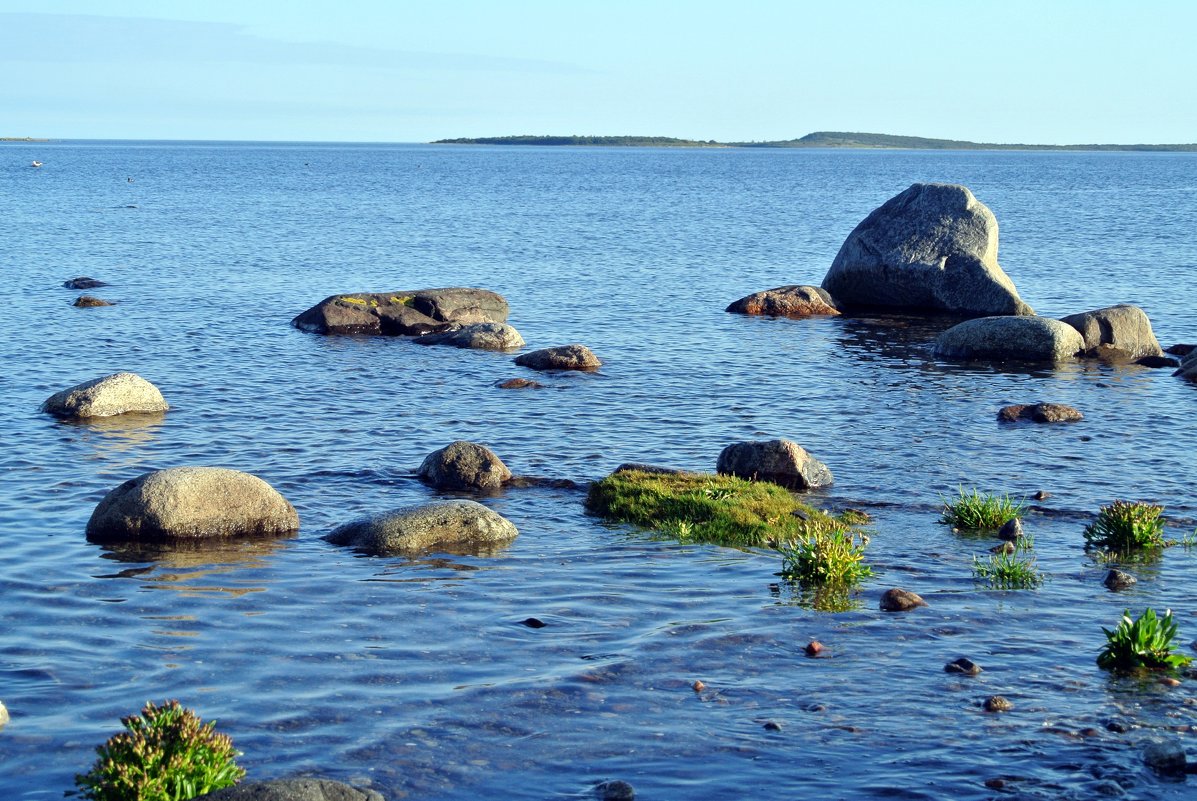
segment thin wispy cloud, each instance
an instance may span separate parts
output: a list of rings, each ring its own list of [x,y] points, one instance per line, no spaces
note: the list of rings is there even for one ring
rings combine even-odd
[[[260,36],[237,24],[128,17],[26,13],[0,13],[0,63],[73,63],[104,62],[146,66],[156,64],[242,63],[262,65],[313,65],[400,70],[424,70],[497,71],[572,74],[591,72],[580,65],[562,62],[472,53],[446,53],[394,50],[329,42],[292,42]]]

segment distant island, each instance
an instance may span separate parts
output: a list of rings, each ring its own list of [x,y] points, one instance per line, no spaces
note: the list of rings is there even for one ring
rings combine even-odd
[[[1092,144],[1058,145],[982,143],[968,141],[869,133],[819,131],[796,139],[754,142],[722,142],[646,136],[543,136],[527,135],[436,140],[433,144],[573,146],[751,148],[829,148],[876,149],[963,150],[1113,151],[1197,152],[1197,143],[1183,144]]]
[[[50,140],[30,137],[0,137],[0,142],[47,142]]]

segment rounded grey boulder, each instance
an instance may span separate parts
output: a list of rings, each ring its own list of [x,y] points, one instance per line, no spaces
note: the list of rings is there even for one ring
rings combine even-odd
[[[460,490],[496,490],[512,478],[512,473],[495,453],[485,446],[465,441],[455,441],[449,445],[431,453],[424,460],[417,472],[422,479],[437,488]]]
[[[80,419],[111,416],[134,412],[165,412],[169,407],[158,388],[134,373],[122,372],[85,382],[54,394],[43,403],[42,411],[59,417]]]
[[[460,348],[490,350],[510,350],[522,347],[526,344],[523,338],[515,328],[505,323],[496,323],[492,322],[467,325],[457,329],[440,333],[427,334],[414,340],[416,344],[429,345],[446,345]]]
[[[1141,308],[1126,303],[1064,317],[1062,321],[1072,326],[1082,335],[1085,355],[1123,361],[1132,361],[1145,357],[1158,357],[1164,354],[1153,331],[1150,321]]]
[[[952,359],[1003,360],[1057,362],[1073,358],[1083,349],[1084,343],[1080,334],[1071,326],[1058,320],[1034,316],[1014,317],[1004,316],[967,320],[941,333],[934,343],[934,354],[939,357]]]
[[[86,528],[87,540],[100,543],[134,542],[145,543],[164,543],[240,537],[285,536],[299,529],[298,515],[292,505],[266,482],[250,474],[230,469],[210,467],[177,467],[147,473],[125,482],[108,493],[95,508]]]
[[[518,356],[514,361],[518,365],[541,371],[548,370],[596,370],[603,364],[590,349],[580,344],[569,345],[542,349]]]
[[[821,286],[834,297],[840,309],[856,307],[945,312],[970,316],[1034,314],[1032,309],[1022,301],[1012,282],[998,264],[998,225],[993,213],[964,186],[932,183],[916,183],[869,214],[846,238]]]
[[[357,788],[340,782],[325,779],[305,778],[293,778],[269,781],[245,782],[196,797],[194,801],[385,801],[383,796],[375,790]]]
[[[718,457],[716,471],[746,479],[767,481],[792,489],[806,489],[831,485],[834,480],[830,470],[825,464],[811,456],[807,451],[795,442],[784,439],[736,443],[725,447]]]
[[[724,310],[730,313],[789,317],[828,316],[840,314],[831,295],[822,288],[802,285],[788,285],[751,294],[732,303]]]
[[[353,547],[372,555],[392,555],[426,551],[436,547],[472,548],[509,542],[519,534],[513,523],[481,504],[468,500],[453,500],[403,508],[350,522],[338,527],[323,538],[331,543]]]

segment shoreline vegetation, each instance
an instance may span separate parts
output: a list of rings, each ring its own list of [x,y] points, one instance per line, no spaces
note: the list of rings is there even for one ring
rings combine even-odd
[[[999,150],[1197,152],[1197,143],[1181,144],[1085,144],[1063,145],[980,143],[969,141],[871,133],[819,131],[791,140],[739,142],[719,142],[655,136],[589,136],[523,135],[475,138],[460,138],[436,140],[432,144],[556,146],[653,147],[706,148],[819,148],[943,150]]]

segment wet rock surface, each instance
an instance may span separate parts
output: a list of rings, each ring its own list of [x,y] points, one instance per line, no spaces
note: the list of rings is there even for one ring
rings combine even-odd
[[[372,555],[396,555],[416,553],[444,547],[467,548],[507,543],[516,538],[518,531],[511,522],[481,504],[467,500],[454,500],[402,508],[356,520],[338,527],[323,538],[331,544],[349,546]]]
[[[823,463],[809,454],[804,448],[791,440],[778,439],[774,440],[736,443],[723,448],[717,460],[716,472],[746,479],[768,481],[790,489],[805,489],[829,486],[834,480],[830,469]]]
[[[543,389],[545,385],[531,379],[519,378],[512,378],[500,382],[494,385],[501,389]]]
[[[466,349],[492,350],[497,351],[517,349],[525,345],[525,341],[516,329],[505,323],[475,323],[450,331],[428,334],[418,337],[414,343],[424,345],[442,345]]]
[[[1071,326],[1058,320],[1028,316],[1024,317],[985,317],[966,321],[944,331],[935,340],[934,353],[937,357],[949,359],[991,361],[1059,362],[1074,358],[1083,348],[1082,336]]]
[[[884,592],[880,598],[879,607],[881,611],[894,612],[910,611],[916,608],[928,606],[927,602],[917,594],[900,588],[892,588]]]
[[[508,304],[500,294],[484,289],[454,287],[456,288],[411,290],[383,293],[351,293],[331,296],[295,317],[291,324],[301,330],[325,334],[357,334],[418,336],[476,323],[505,323],[508,315]]]
[[[801,285],[788,285],[751,294],[730,304],[724,311],[748,315],[778,316],[797,318],[813,316],[831,316],[840,314],[830,294],[820,287]]]
[[[1132,588],[1137,584],[1137,580],[1135,576],[1118,569],[1111,569],[1107,573],[1103,580],[1103,585],[1112,591],[1120,591]]]
[[[995,713],[1001,713],[1010,711],[1014,709],[1013,703],[1001,695],[994,695],[985,699],[982,705],[986,712]]]
[[[1033,404],[1012,405],[1003,407],[998,413],[998,420],[1004,422],[1011,422],[1028,421],[1038,423],[1078,422],[1084,419],[1080,411],[1068,405],[1052,403],[1037,403]]]
[[[947,663],[944,668],[945,672],[950,673],[961,674],[969,676],[976,676],[982,672],[982,668],[970,659],[962,657]]]
[[[591,371],[601,367],[602,363],[590,349],[580,344],[570,344],[570,345],[540,349],[520,356],[515,359],[515,364],[539,371],[558,370],[568,370]]]
[[[479,444],[459,440],[428,454],[416,473],[426,482],[439,489],[491,491],[496,490],[512,478],[512,473],[497,455],[487,447]]]
[[[88,295],[81,295],[71,305],[77,308],[92,308],[112,306],[114,304],[103,299]]]
[[[1060,320],[1074,327],[1082,336],[1085,355],[1115,361],[1132,361],[1145,357],[1161,357],[1163,353],[1147,316],[1141,308],[1128,304],[1122,304],[1064,317]]]

